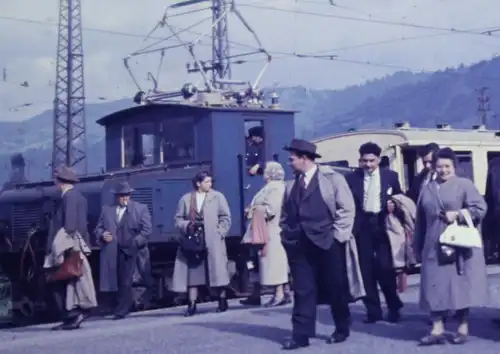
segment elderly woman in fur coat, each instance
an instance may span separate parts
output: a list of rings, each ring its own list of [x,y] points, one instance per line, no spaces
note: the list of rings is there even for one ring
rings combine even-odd
[[[248,226],[242,242],[258,251],[259,255],[259,264],[260,286],[265,286],[274,287],[275,291],[274,295],[271,299],[265,306],[269,307],[274,306],[280,306],[291,302],[291,298],[288,291],[288,260],[283,246],[281,242],[281,230],[279,223],[281,216],[281,211],[285,188],[284,178],[286,173],[279,162],[271,161],[266,163],[263,173],[263,176],[266,183],[262,189],[256,194],[247,210]]]

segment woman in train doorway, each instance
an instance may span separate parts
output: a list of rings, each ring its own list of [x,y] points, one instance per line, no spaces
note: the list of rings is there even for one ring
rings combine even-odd
[[[279,225],[281,214],[281,210],[285,189],[285,181],[284,183],[285,171],[279,162],[271,161],[266,163],[263,174],[266,184],[254,197],[250,205],[246,210],[248,222],[247,230],[242,241],[258,253],[259,259],[259,264],[260,286],[266,286],[275,287],[274,295],[271,299],[265,306],[268,307],[281,306],[291,302],[288,286],[288,263],[286,253],[281,242],[281,229]]]
[[[226,199],[222,193],[212,189],[212,175],[208,172],[202,171],[197,173],[193,179],[193,191],[186,194],[180,199],[175,217],[175,224],[181,233],[177,239],[179,246],[175,261],[172,291],[180,293],[188,292],[189,304],[184,316],[193,316],[196,312],[196,301],[198,297],[198,287],[205,286],[218,289],[219,301],[217,312],[225,312],[228,308],[228,303],[226,297],[226,288],[229,283],[228,261],[225,238],[229,231],[231,223],[230,210]]]
[[[487,302],[487,279],[485,261],[483,250],[479,248],[467,248],[451,247],[440,243],[440,235],[454,222],[467,226],[467,219],[478,225],[485,216],[487,208],[485,201],[471,180],[455,175],[457,160],[454,151],[448,147],[437,151],[432,160],[437,176],[423,188],[418,205],[413,247],[417,257],[421,262],[420,305],[422,310],[430,312],[432,320],[432,328],[428,335],[420,339],[420,345],[430,345],[443,344],[445,340],[443,318],[447,313],[453,311],[459,323],[457,331],[451,339],[452,344],[464,344],[469,333],[468,318],[470,308],[484,306]]]

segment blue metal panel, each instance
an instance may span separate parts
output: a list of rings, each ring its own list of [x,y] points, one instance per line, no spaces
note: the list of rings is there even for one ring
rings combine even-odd
[[[238,156],[244,159],[245,152],[244,123],[240,112],[236,111],[230,112],[212,112],[213,159],[213,171],[215,178],[215,188],[224,194],[230,206],[232,217],[232,225],[230,231],[230,235],[241,235],[241,219],[240,194],[241,187],[239,181],[239,168]]]
[[[211,115],[206,114],[206,112],[203,112],[204,114],[197,117],[195,123],[196,121],[195,134],[195,156],[197,160],[202,161],[212,161],[212,151],[213,145],[212,128]]]
[[[271,111],[267,113],[267,118],[264,122],[264,128],[266,136],[266,156],[267,160],[276,160],[282,164],[287,174],[286,179],[292,178],[292,173],[288,161],[289,153],[283,150],[284,146],[289,144],[295,135],[294,128],[294,115],[292,112],[288,113],[282,113],[273,115]]]

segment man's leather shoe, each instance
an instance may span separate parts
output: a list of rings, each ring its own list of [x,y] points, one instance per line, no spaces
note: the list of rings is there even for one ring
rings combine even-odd
[[[63,330],[65,325],[68,323],[65,322],[63,322],[51,328],[51,330],[55,331],[59,330]]]
[[[121,315],[115,314],[112,318],[112,320],[120,320],[125,318],[127,316],[125,315]]]
[[[72,330],[79,329],[81,325],[81,324],[85,319],[86,318],[84,314],[78,314],[70,323],[64,324],[62,329],[65,330]]]
[[[349,331],[342,332],[336,331],[325,341],[329,344],[345,342],[350,335]]]
[[[387,321],[391,323],[398,323],[401,319],[401,315],[399,311],[389,311],[387,318]]]
[[[293,350],[309,346],[309,342],[308,338],[293,338],[293,337],[285,340],[282,345],[282,349],[285,350]]]
[[[368,315],[367,316],[363,322],[366,324],[372,324],[378,322],[382,320],[382,316],[378,316]]]

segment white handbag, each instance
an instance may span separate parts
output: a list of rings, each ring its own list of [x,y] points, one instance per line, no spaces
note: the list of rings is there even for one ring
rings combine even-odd
[[[458,247],[471,248],[483,248],[483,244],[481,235],[478,229],[474,225],[471,216],[467,209],[463,209],[459,211],[463,216],[468,226],[459,225],[456,221],[449,225],[445,230],[440,236],[439,240],[442,244],[450,246]]]

